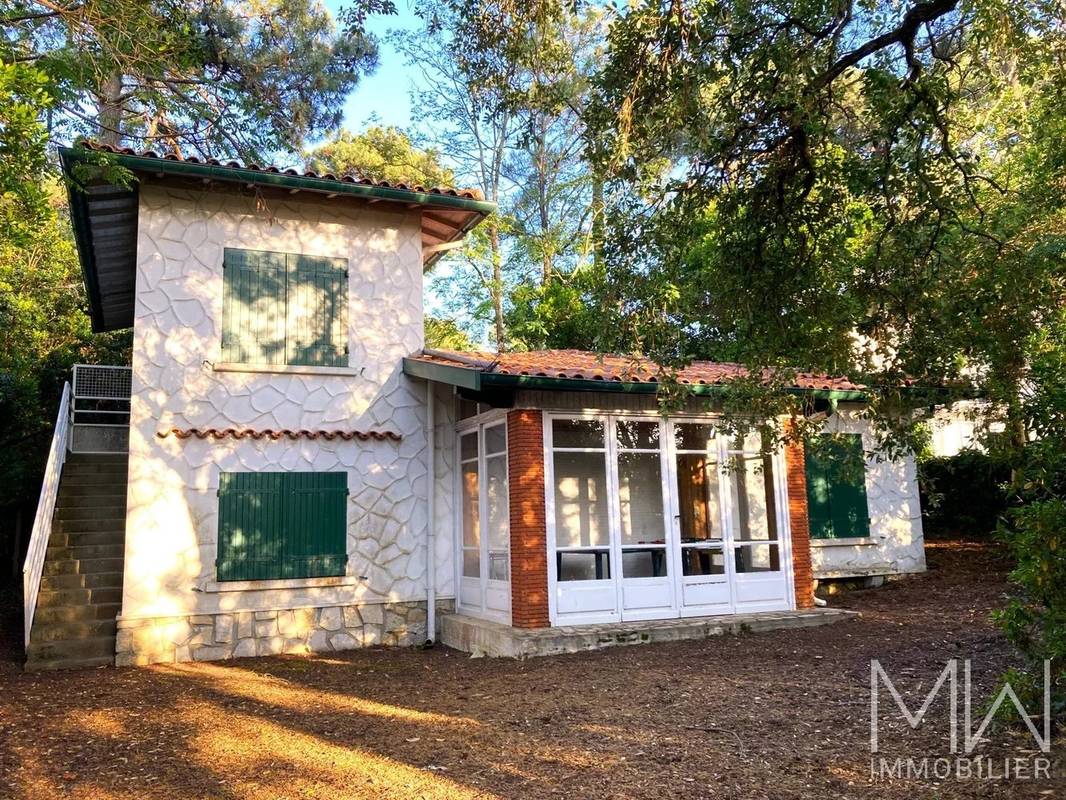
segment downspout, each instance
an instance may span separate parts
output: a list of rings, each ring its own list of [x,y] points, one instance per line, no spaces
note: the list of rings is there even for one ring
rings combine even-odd
[[[435,641],[435,494],[435,411],[434,382],[426,380],[426,390],[427,414],[426,412],[428,476],[427,507],[427,564],[426,568],[427,582],[427,645]]]

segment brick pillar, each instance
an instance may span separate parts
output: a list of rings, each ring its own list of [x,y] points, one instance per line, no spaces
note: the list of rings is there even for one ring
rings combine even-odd
[[[785,448],[786,476],[790,522],[796,606],[801,609],[814,607],[814,594],[805,469],[805,458],[803,442],[788,443]]]
[[[549,626],[545,492],[543,417],[540,410],[511,410],[507,418],[508,442],[512,617],[513,628],[541,628]]]

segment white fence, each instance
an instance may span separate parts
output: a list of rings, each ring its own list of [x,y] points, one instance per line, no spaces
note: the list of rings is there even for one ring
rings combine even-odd
[[[52,526],[52,522],[62,469],[67,453],[71,419],[71,386],[65,382],[53,437],[44,475],[42,488],[35,516],[23,572],[24,632],[25,640],[24,644],[28,646],[35,611],[45,557]]]

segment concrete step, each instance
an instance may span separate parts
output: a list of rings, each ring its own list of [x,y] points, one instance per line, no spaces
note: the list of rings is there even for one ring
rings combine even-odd
[[[28,651],[27,668],[33,663],[64,661],[74,659],[109,657],[113,659],[115,650],[115,636],[97,636],[95,637],[57,641],[31,642]]]
[[[103,532],[124,532],[125,526],[125,516],[111,517],[101,517],[78,520],[54,520],[52,528],[53,532],[74,533]]]
[[[55,532],[50,535],[48,543],[50,547],[80,547],[94,545],[124,545],[124,535],[120,532],[89,532],[69,533]]]
[[[123,557],[109,558],[86,558],[80,560],[72,557],[66,558],[57,558],[53,560],[46,560],[44,567],[44,575],[65,575],[76,574],[87,575],[99,573],[117,572],[121,573],[123,569]]]
[[[64,469],[61,481],[61,492],[68,488],[78,486],[99,486],[104,485],[109,486],[124,485],[126,481],[126,474],[110,474],[106,473],[73,471],[69,473]]]
[[[86,669],[114,665],[114,654],[110,656],[101,656],[89,658],[66,658],[50,660],[40,660],[28,659],[25,665],[25,671],[46,671],[68,669]]]
[[[54,591],[68,589],[86,588],[90,589],[113,588],[122,588],[123,573],[119,571],[114,572],[100,572],[92,574],[76,574],[46,575],[42,577],[41,586],[42,590]]]
[[[78,503],[56,506],[54,520],[62,521],[93,520],[103,518],[124,518],[126,510],[125,495],[109,498],[78,498]]]
[[[113,619],[51,623],[35,625],[33,629],[31,644],[35,643],[104,637],[115,637],[117,629],[117,622]]]
[[[74,588],[51,590],[40,590],[37,599],[37,607],[41,608],[120,603],[122,591],[120,587],[88,588]]]
[[[46,553],[46,562],[57,559],[66,559],[81,560],[106,558],[104,559],[122,558],[124,554],[124,546],[120,544],[109,544],[105,545],[73,546],[48,546]]]
[[[38,625],[62,622],[77,622],[98,620],[115,619],[120,609],[120,602],[106,604],[75,606],[69,606],[50,608],[37,608],[34,619],[34,628]]]
[[[69,504],[82,502],[83,498],[116,500],[120,498],[124,504],[126,493],[125,482],[116,482],[81,484],[74,484],[64,482],[57,499],[57,509]]]

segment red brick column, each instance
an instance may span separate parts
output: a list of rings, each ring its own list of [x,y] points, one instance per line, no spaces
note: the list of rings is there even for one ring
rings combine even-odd
[[[507,418],[508,443],[512,617],[512,626],[519,628],[541,628],[549,626],[545,492],[543,416],[540,410],[511,410]]]
[[[812,608],[814,604],[814,593],[806,486],[804,446],[802,442],[788,443],[785,448],[786,476],[790,522],[795,595],[797,608]]]

